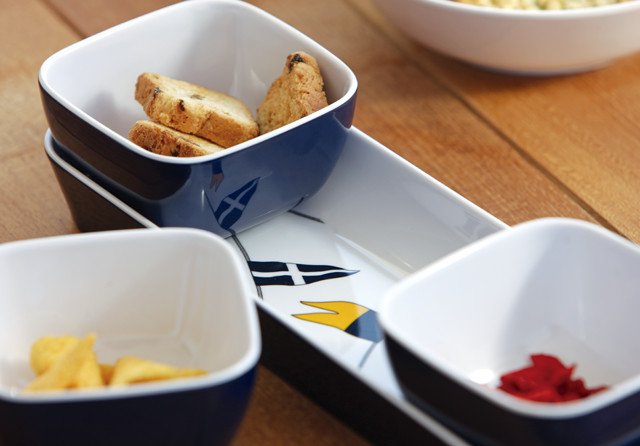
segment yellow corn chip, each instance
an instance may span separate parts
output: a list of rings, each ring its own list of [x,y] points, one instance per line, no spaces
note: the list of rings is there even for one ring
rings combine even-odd
[[[109,384],[113,386],[162,380],[196,376],[208,373],[202,369],[186,368],[179,368],[169,365],[139,358],[132,356],[125,356],[118,359],[114,367],[113,374]]]
[[[206,371],[193,368],[181,368],[161,363],[130,356],[121,357],[115,365],[99,364],[93,347],[96,338],[96,334],[91,334],[81,340],[72,336],[44,337],[37,340],[32,347],[30,359],[31,365],[38,377],[24,391],[29,392],[102,387],[106,385],[122,385],[203,375]]]
[[[37,377],[33,382],[29,384],[25,390],[29,392],[53,390],[61,390],[74,387],[78,376],[82,369],[86,366],[88,372],[82,372],[88,375],[82,378],[83,383],[92,381],[91,365],[87,366],[87,361],[95,361],[95,355],[92,349],[95,339],[95,334],[91,334],[80,341],[73,347],[65,351],[56,362],[51,365],[45,372]],[[99,370],[96,362],[96,368],[100,377]]]
[[[36,375],[41,375],[66,352],[75,346],[80,342],[79,339],[73,336],[60,336],[56,337],[50,336],[45,336],[37,340],[32,346],[30,356],[30,364],[33,371]]]
[[[95,352],[92,349],[85,354],[83,363],[73,378],[71,385],[72,388],[89,388],[102,387],[105,385]]]
[[[109,384],[111,380],[113,375],[114,365],[108,364],[101,364],[103,363],[99,364],[100,371],[104,384],[108,385]]]

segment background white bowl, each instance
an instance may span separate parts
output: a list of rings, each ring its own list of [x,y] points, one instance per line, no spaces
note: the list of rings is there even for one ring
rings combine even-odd
[[[589,70],[603,66],[618,58],[631,54],[640,49],[640,2],[635,0],[613,5],[569,10],[548,11],[514,10],[484,7],[459,3],[452,0],[375,0],[376,4],[391,21],[412,38],[432,49],[457,59],[492,70],[523,74],[564,74]]]

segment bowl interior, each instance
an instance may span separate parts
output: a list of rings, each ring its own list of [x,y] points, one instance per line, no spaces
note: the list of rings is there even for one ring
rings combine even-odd
[[[392,293],[382,312],[383,322],[394,336],[418,355],[457,378],[495,386],[503,373],[526,366],[529,354],[542,352],[557,355],[563,362],[577,364],[576,376],[584,377],[588,386],[606,385],[613,386],[640,373],[640,352],[639,331],[636,316],[640,310],[640,299],[637,292],[640,286],[640,250],[634,245],[597,227],[583,223],[551,220],[525,224],[492,237],[456,254],[435,266],[422,271]]]
[[[322,71],[330,108],[355,90],[355,78],[349,69],[327,50],[294,29],[257,8],[242,2],[221,0],[215,1],[193,1],[180,3],[130,21],[71,46],[49,58],[43,65],[40,76],[42,85],[57,99],[78,113],[83,114],[125,137],[136,120],[146,118],[142,107],[134,99],[135,84],[138,75],[144,72],[155,72],[208,87],[231,95],[243,100],[254,114],[271,84],[281,72],[288,54],[294,51],[306,51],[317,59]]]
[[[0,248],[0,291],[4,297],[0,302],[0,314],[4,315],[0,330],[0,394],[15,393],[34,378],[29,366],[29,352],[32,343],[40,336],[69,334],[81,336],[94,332],[98,335],[95,348],[99,362],[112,363],[120,356],[132,355],[185,367],[199,367],[212,373],[206,377],[209,381],[246,371],[257,358],[256,348],[257,324],[249,296],[250,288],[241,277],[241,263],[223,240],[203,232],[189,229],[135,230],[71,236],[8,244]]]

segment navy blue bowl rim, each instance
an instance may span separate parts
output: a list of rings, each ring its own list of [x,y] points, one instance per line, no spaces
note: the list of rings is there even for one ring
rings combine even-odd
[[[382,327],[391,364],[402,391],[409,400],[418,407],[458,432],[471,441],[486,444],[518,441],[518,444],[568,444],[567,441],[578,441],[582,444],[592,444],[625,442],[631,439],[640,439],[640,390],[632,394],[589,412],[562,418],[547,418],[515,412],[494,403],[480,394],[468,389],[449,376],[418,356]],[[604,426],[610,427],[609,433],[599,428]]]

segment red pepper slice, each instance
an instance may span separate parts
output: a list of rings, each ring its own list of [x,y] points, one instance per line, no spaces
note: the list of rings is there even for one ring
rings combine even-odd
[[[530,354],[531,365],[502,375],[499,389],[515,396],[533,401],[544,402],[557,402],[570,401],[584,398],[608,388],[606,385],[590,389],[586,387],[583,378],[571,379],[576,365],[566,366],[556,357],[546,354]]]

